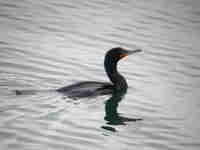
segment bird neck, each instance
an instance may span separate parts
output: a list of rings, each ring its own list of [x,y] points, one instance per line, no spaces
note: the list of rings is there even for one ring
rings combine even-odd
[[[105,59],[104,64],[105,70],[110,80],[114,85],[114,87],[118,90],[126,90],[128,86],[125,78],[118,72],[117,67],[117,62],[112,61],[109,59]]]

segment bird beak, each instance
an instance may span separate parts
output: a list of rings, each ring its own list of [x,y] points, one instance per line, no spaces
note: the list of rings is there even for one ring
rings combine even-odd
[[[141,52],[143,50],[139,49],[135,49],[137,50],[130,51],[126,50],[127,52],[123,54],[120,55],[120,58],[122,58],[135,53],[137,52]]]
[[[142,50],[141,49],[137,49],[132,51],[127,51],[127,55],[130,55],[138,52],[142,52]]]

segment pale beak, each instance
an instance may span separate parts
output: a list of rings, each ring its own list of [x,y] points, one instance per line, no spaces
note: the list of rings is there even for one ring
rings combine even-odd
[[[130,55],[138,52],[142,52],[142,50],[141,49],[137,49],[132,51],[127,51],[127,55]]]
[[[135,50],[131,50],[133,51],[126,50],[126,53],[121,54],[120,57],[121,58],[122,58],[135,53],[143,51],[141,49],[137,49]]]

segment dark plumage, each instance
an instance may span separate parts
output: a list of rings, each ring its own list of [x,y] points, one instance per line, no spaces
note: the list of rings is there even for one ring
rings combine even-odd
[[[117,69],[117,65],[118,61],[124,57],[137,52],[139,52],[142,50],[138,49],[133,51],[129,51],[119,47],[111,49],[107,52],[104,61],[104,67],[108,77],[110,79],[111,83],[101,82],[96,82],[92,81],[82,82],[77,83],[67,86],[58,89],[55,91],[61,92],[65,94],[70,97],[75,98],[87,97],[92,96],[103,95],[112,94],[113,92],[113,90],[118,91],[118,90],[121,91],[126,92],[126,91],[128,87],[126,80],[118,71]]]

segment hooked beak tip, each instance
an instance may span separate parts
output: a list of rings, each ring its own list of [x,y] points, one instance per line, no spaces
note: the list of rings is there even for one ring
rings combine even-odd
[[[142,51],[141,49],[135,49],[137,50],[130,51],[129,50],[128,55],[139,52],[143,52]]]
[[[125,53],[120,55],[120,58],[127,57],[125,56],[131,55],[137,52],[142,52],[142,50],[141,49],[137,49],[132,51],[128,51]]]

